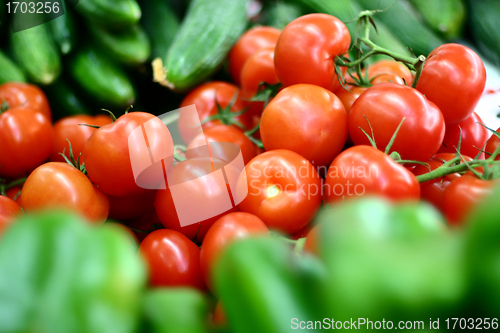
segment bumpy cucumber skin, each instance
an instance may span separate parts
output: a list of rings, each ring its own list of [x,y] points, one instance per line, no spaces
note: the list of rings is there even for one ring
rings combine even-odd
[[[96,22],[109,28],[119,29],[125,27],[138,23],[141,17],[141,8],[135,0],[81,0],[74,8],[84,17],[91,21]]]
[[[469,25],[473,35],[476,44],[484,56],[500,69],[500,31],[499,27],[500,13],[500,1],[469,0],[467,3],[469,11]]]
[[[193,0],[191,3],[177,36],[169,50],[165,63],[167,86],[176,91],[182,92],[190,89],[204,81],[218,69],[233,45],[244,31],[247,26],[246,10],[249,0]]]
[[[149,0],[141,2],[141,6],[143,14],[141,21],[141,23],[150,38],[152,48],[151,51],[152,58],[165,58],[168,51],[180,28],[180,22],[169,2],[162,0]]]
[[[140,25],[136,24],[130,27],[116,31],[108,30],[104,27],[93,24],[88,24],[89,30],[93,38],[98,46],[109,54],[110,58],[124,64],[134,66],[139,65],[149,59],[151,51],[151,46],[148,35],[145,32]]]
[[[26,82],[26,76],[18,66],[4,53],[0,49],[0,84],[13,81],[18,82]]]
[[[135,91],[131,82],[123,70],[101,53],[91,48],[87,47],[75,53],[69,63],[69,71],[72,77],[85,92],[94,99],[93,102],[104,106],[122,107],[126,107],[135,102]]]
[[[46,85],[55,81],[61,72],[61,59],[58,48],[52,36],[47,23],[45,23],[31,28],[14,33],[10,32],[10,46],[12,51],[12,55],[14,59],[26,73],[28,78],[33,82],[39,84]]]
[[[456,39],[460,37],[462,32],[466,17],[466,12],[464,0],[410,0],[411,4],[419,11],[428,25],[437,33],[447,40]]]

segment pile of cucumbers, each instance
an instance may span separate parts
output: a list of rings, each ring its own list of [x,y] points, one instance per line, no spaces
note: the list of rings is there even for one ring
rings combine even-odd
[[[247,9],[256,1],[245,0],[59,0],[66,14],[41,25],[14,33],[10,29],[6,6],[7,0],[0,0],[0,84],[9,81],[29,81],[40,85],[51,99],[56,115],[94,113],[101,108],[109,108],[119,113],[130,105],[138,103],[152,108],[163,103],[172,109],[180,98],[152,81],[158,82],[176,93],[186,92],[214,76],[226,78],[224,71],[219,71],[231,47],[242,33],[253,24],[264,24],[282,28],[296,17],[313,12],[323,12],[336,16],[346,23],[352,35],[356,33],[356,18],[361,10],[380,10],[375,17],[377,25],[377,44],[400,53],[426,55],[438,45],[465,37],[471,40],[494,65],[500,66],[500,31],[496,26],[500,11],[500,1],[452,0],[346,0],[342,1],[320,0],[259,0],[261,12],[250,18]]]

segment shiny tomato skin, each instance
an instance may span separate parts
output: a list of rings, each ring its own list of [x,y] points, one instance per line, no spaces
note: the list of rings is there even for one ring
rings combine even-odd
[[[273,27],[265,26],[259,26],[251,29],[244,33],[232,48],[229,54],[229,71],[233,80],[236,84],[240,84],[240,80],[241,72],[247,60],[255,53],[261,49],[267,47],[274,47],[280,35],[281,31]]]
[[[21,205],[25,212],[35,211],[43,209],[62,208],[77,212],[93,224],[103,224],[109,215],[109,200],[106,195],[93,185],[87,177],[81,172],[69,164],[61,162],[50,162],[42,165],[33,171],[27,179],[22,190]]]
[[[443,198],[443,208],[444,214],[449,225],[453,227],[458,227],[463,225],[471,211],[487,196],[492,193],[493,188],[499,181],[486,181],[470,175],[465,175],[452,181],[445,190]]]
[[[344,89],[342,88],[338,89],[335,93],[335,95],[339,98],[343,105],[347,114],[348,115],[349,115],[352,105],[356,100],[367,88],[365,87],[349,87],[349,90]]]
[[[29,108],[30,109],[41,112],[50,122],[52,120],[52,116],[49,102],[44,92],[37,86],[29,83],[13,82],[8,82],[0,85],[0,104],[4,99],[10,109],[21,107]]]
[[[206,142],[228,142],[233,143],[239,146],[245,164],[247,164],[251,159],[257,155],[258,149],[243,132],[232,126],[222,125],[217,125],[207,129],[202,132],[197,134],[190,143],[187,148],[188,151],[194,148],[206,145]],[[232,159],[223,148],[215,152],[211,150],[211,154],[228,162],[230,162]]]
[[[271,229],[275,229],[286,234],[292,234],[303,228],[313,219],[321,204],[321,180],[315,168],[307,159],[292,151],[283,149],[264,152],[253,159],[245,166],[245,176],[241,175],[238,181],[236,199],[242,198],[241,193],[245,193],[245,189],[249,189],[247,194],[238,206],[240,210],[256,215]]]
[[[491,134],[491,136],[488,140],[484,151],[490,154],[494,153],[497,148],[500,144],[500,138],[495,135],[496,134]],[[494,159],[496,160],[500,160],[500,154]],[[500,133],[500,128],[499,128],[495,131],[498,133]],[[489,155],[485,156],[487,157],[491,156]]]
[[[149,270],[149,284],[153,287],[190,287],[205,291],[206,289],[202,278],[200,266],[200,248],[184,235],[174,230],[160,229],[150,233],[141,243],[139,247],[139,252],[145,260]]]
[[[231,243],[237,240],[249,237],[253,235],[267,234],[269,230],[262,220],[255,215],[243,212],[235,212],[225,215],[216,221],[208,231],[202,243],[200,254],[200,261],[203,278],[210,290],[213,290],[212,279],[212,274],[216,261],[220,256],[224,249]]]
[[[456,153],[456,149],[461,135],[461,146],[460,153],[467,156],[474,157],[480,153],[479,158],[484,159],[484,153],[480,152],[480,151],[485,145],[489,137],[489,131],[483,126],[480,124],[484,124],[480,117],[474,112],[470,117],[458,124],[449,124],[446,126],[446,130],[443,142],[438,152],[442,153],[446,152],[451,153]]]
[[[412,75],[409,69],[403,64],[399,62],[392,60],[385,60],[385,59],[376,62],[368,67],[368,74],[370,79],[370,83],[374,85],[386,82],[391,82],[411,86],[413,79]]]
[[[228,188],[224,189],[219,189],[219,184],[212,178],[206,180],[203,184],[190,182],[190,181],[209,174],[216,170],[224,167],[228,163],[222,160],[205,156],[206,157],[194,157],[189,159],[174,166],[170,171],[168,175],[168,179],[169,187],[173,183],[177,184],[184,183],[182,190],[182,197],[189,197],[193,193],[205,193],[208,199],[222,201],[227,197]],[[154,205],[160,221],[165,228],[175,230],[182,233],[192,240],[199,242],[203,240],[208,230],[220,217],[231,212],[237,211],[236,207],[200,222],[184,226],[181,226],[172,194],[170,188],[158,190]],[[193,210],[197,203],[193,201]]]
[[[347,115],[341,101],[331,92],[321,87],[308,84],[300,84],[285,88],[268,104],[263,113],[261,120],[260,134],[266,150],[287,149],[293,151],[306,158],[316,167],[326,167],[342,149],[346,141],[347,135]]]
[[[0,237],[10,224],[11,225],[17,216],[23,213],[19,204],[10,198],[0,195]]]
[[[351,107],[348,120],[349,135],[355,145],[370,145],[369,140],[360,128],[371,136],[371,131],[368,120],[372,129],[377,148],[384,151],[390,140],[403,119],[405,119],[389,152],[397,151],[403,160],[410,160],[427,161],[438,151],[445,133],[445,125],[442,114],[436,106],[416,90],[410,87],[394,83],[382,83],[371,87],[361,94]]]
[[[83,151],[82,157],[85,162],[88,176],[92,182],[98,186],[100,190],[109,195],[118,196],[124,196],[135,195],[146,192],[147,190],[137,185],[133,173],[129,148],[129,136],[136,128],[153,119],[159,119],[151,114],[143,112],[131,112],[123,115],[117,119],[114,123],[100,127],[90,137],[85,144]],[[153,126],[147,126],[151,132],[147,134],[149,146],[152,152],[153,156],[163,156],[165,152],[172,151],[172,156],[164,159],[164,164],[167,171],[173,163],[173,144],[172,139],[168,130],[159,120],[154,120]]]
[[[154,209],[154,203],[156,196],[156,190],[149,190],[145,192],[136,195],[126,196],[120,196],[120,197],[108,195],[110,203],[110,207],[109,218],[121,220],[124,219],[132,219],[137,218],[145,214]]]
[[[16,107],[8,110],[0,114],[0,177],[15,178],[26,175],[47,160],[52,150],[54,139],[54,130],[49,120],[42,113],[23,107]]]
[[[93,116],[85,115],[77,115],[73,116],[70,116],[59,119],[54,125],[55,138],[54,143],[54,147],[50,157],[50,161],[55,162],[65,162],[64,158],[59,154],[64,152],[65,156],[69,158],[69,145],[67,141],[69,139],[73,153],[73,158],[77,159],[80,153],[82,153],[86,142],[96,129],[92,127],[81,125],[79,124],[84,124],[98,126],[103,126],[111,123],[111,117],[104,115]]]
[[[214,81],[200,85],[189,93],[182,101],[180,107],[185,107],[194,104],[199,117],[191,118],[196,115],[189,113],[181,113],[178,120],[178,127],[181,137],[187,145],[199,132],[199,124],[209,117],[218,114],[217,103],[224,109],[229,105],[233,98],[237,95],[236,101],[231,108],[231,112],[236,112],[241,111],[247,107],[247,102],[242,100],[241,92],[238,87],[232,84],[220,81]],[[235,117],[247,130],[253,127],[252,117],[248,113]],[[202,129],[204,130],[216,125],[222,124],[219,120],[212,120],[202,124]]]
[[[384,197],[394,202],[412,200],[419,200],[420,196],[420,189],[418,181],[414,175],[403,166],[397,163],[384,153],[370,146],[359,145],[346,149],[336,157],[329,167],[326,177],[324,192],[325,203],[332,203],[362,196],[372,195]]]
[[[247,60],[241,72],[241,87],[243,98],[250,99],[259,91],[259,85],[263,82],[272,85],[279,83],[279,80],[276,73],[274,65],[274,47],[267,47],[258,51]]]
[[[334,92],[340,85],[335,71],[334,58],[347,52],[351,41],[349,31],[343,22],[333,16],[325,14],[310,14],[299,17],[288,24],[282,32],[276,45],[275,54],[275,64],[276,72],[281,83],[286,87],[301,83],[317,85]]]
[[[422,73],[417,84],[416,89],[422,93],[440,109],[447,124],[457,124],[467,119],[473,112],[481,96],[485,86],[486,78],[486,71],[483,63],[478,55],[473,50],[463,45],[451,43],[439,46],[430,53],[424,65]]]

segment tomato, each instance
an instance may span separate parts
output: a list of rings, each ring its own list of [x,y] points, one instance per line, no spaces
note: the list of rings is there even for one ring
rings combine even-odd
[[[40,112],[24,107],[18,107],[14,108],[10,108],[6,111],[0,112],[0,177],[15,178],[25,175],[47,160],[52,150],[54,139],[54,130],[49,120]]]
[[[326,167],[341,150],[346,142],[347,132],[347,115],[341,102],[333,93],[321,87],[307,84],[301,84],[285,88],[268,104],[262,115],[260,131],[265,150],[286,149],[293,151],[306,158],[316,167]]]
[[[485,86],[486,78],[486,71],[483,63],[478,55],[471,49],[463,45],[450,43],[442,45],[433,50],[429,55],[424,65],[422,73],[417,84],[416,89],[422,93],[440,109],[447,124],[454,124],[462,122],[471,116],[481,96]]]
[[[269,230],[261,219],[254,215],[243,212],[235,212],[223,216],[214,223],[207,233],[204,239],[201,247],[200,258],[201,269],[204,281],[211,291],[213,290],[212,283],[212,274],[216,261],[220,256],[223,250],[231,243],[238,239],[246,238],[252,235],[267,234]]]
[[[412,75],[409,69],[403,64],[399,62],[392,60],[385,60],[385,59],[376,62],[368,67],[368,74],[370,79],[370,83],[374,85],[386,82],[391,82],[399,84],[411,86],[413,79]]]
[[[151,172],[144,172],[135,178],[132,165],[152,165],[157,166],[161,163],[167,172],[173,163],[173,142],[169,130],[158,118],[151,114],[143,112],[133,112],[122,115],[114,123],[100,127],[90,137],[85,144],[82,155],[90,180],[98,186],[100,190],[109,195],[118,196],[127,196],[143,193],[147,190],[137,185],[136,180],[146,183],[143,187],[155,189],[164,178],[163,171],[155,173]],[[131,133],[141,126],[148,140],[142,135],[132,137]],[[154,156],[155,164],[151,161],[150,156]],[[158,171],[157,167],[152,171]]]
[[[50,122],[52,119],[51,109],[47,98],[45,94],[38,86],[29,83],[11,82],[0,85],[0,105],[4,100],[10,109],[21,107],[23,107],[37,111],[43,114]]]
[[[6,190],[6,196],[12,199],[18,203],[20,203],[20,196],[22,188],[22,186],[16,185],[18,186],[14,186]]]
[[[310,14],[299,17],[288,24],[282,32],[276,45],[275,54],[275,64],[276,72],[280,81],[285,87],[301,83],[314,84],[334,92],[340,85],[334,66],[335,57],[346,53],[349,49],[351,40],[349,32],[345,24],[335,17],[327,14]]]
[[[319,253],[318,243],[319,235],[319,226],[317,225],[311,229],[307,235],[304,245],[304,251],[311,254],[318,255]]]
[[[227,323],[227,318],[223,309],[221,301],[219,300],[216,305],[213,313],[213,317],[212,320],[214,324],[219,325],[226,325]]]
[[[338,89],[335,93],[335,95],[339,98],[343,105],[347,114],[349,114],[351,109],[352,105],[355,101],[367,88],[365,87],[349,87],[349,91],[343,88]]]
[[[490,138],[488,140],[485,148],[485,152],[487,152],[490,154],[494,153],[495,151],[498,147],[500,143],[500,138],[498,137],[494,134],[492,134]],[[494,159],[496,160],[500,160],[500,154]],[[500,133],[500,129],[499,127],[496,131],[496,132]]]
[[[205,146],[207,142],[228,142],[236,144],[240,147],[243,160],[246,165],[251,159],[257,155],[257,148],[243,132],[231,126],[223,125],[216,125],[205,130],[197,134],[190,143],[186,149],[191,152],[190,156],[200,156],[194,148],[196,147]],[[225,146],[215,146],[210,146],[211,151],[211,155],[228,162],[232,161],[234,158],[232,149],[225,149]]]
[[[264,152],[251,160],[245,167],[245,174],[242,174],[238,180],[236,195],[238,201],[244,197],[238,206],[240,210],[256,215],[271,229],[275,229],[286,234],[292,234],[304,227],[313,219],[321,204],[321,180],[315,168],[307,159],[292,151],[281,149]],[[247,188],[249,193],[244,198]]]
[[[73,153],[73,156],[76,160],[82,151],[87,140],[93,133],[96,129],[92,127],[81,125],[84,124],[98,126],[103,126],[111,123],[111,117],[104,115],[93,116],[83,115],[67,116],[59,120],[54,125],[55,139],[53,151],[50,157],[50,161],[57,162],[65,162],[64,158],[59,154],[64,152],[65,156],[69,158],[69,145],[67,141],[69,139]]]
[[[229,185],[224,188],[220,187],[220,179],[209,177],[203,177],[212,174],[215,170],[219,170],[226,166],[227,162],[214,157],[207,156],[190,158],[174,166],[167,175],[169,187],[163,190],[158,190],[155,202],[155,208],[161,223],[165,228],[179,231],[185,235],[190,239],[198,241],[202,241],[205,235],[214,222],[224,215],[230,212],[236,211],[236,207],[231,207],[227,210],[224,204],[228,202],[228,197]],[[201,221],[196,223],[181,226],[177,209],[182,209],[181,213],[190,221]],[[181,198],[175,203],[171,189],[173,186],[183,184],[175,188],[175,198]],[[200,216],[205,217],[204,219],[197,218]],[[196,218],[192,215],[197,213]]]
[[[494,185],[498,183],[497,181],[488,181],[480,179],[474,176],[465,175],[452,181],[445,190],[443,197],[443,210],[447,220],[451,226],[460,226],[464,224],[469,213],[487,196],[492,193]]]
[[[25,212],[29,212],[42,209],[57,208],[64,208],[77,212],[92,223],[99,224],[104,223],[108,216],[109,210],[109,200],[106,195],[93,185],[85,175],[74,167],[66,163],[60,162],[49,162],[40,166],[31,173],[23,186],[21,200],[21,205]]]
[[[445,133],[445,126],[442,114],[437,107],[418,91],[410,87],[394,83],[381,83],[367,89],[352,105],[348,120],[349,135],[355,145],[370,144],[368,139],[361,129],[371,135],[370,124],[373,131],[373,135],[377,146],[380,150],[384,151],[391,138],[403,119],[405,119],[390,150],[399,153],[404,160],[412,160],[427,161],[438,151]]]
[[[18,203],[11,199],[5,196],[0,195],[0,237],[5,230],[15,219],[18,215],[22,214],[22,210]]]
[[[489,132],[485,127],[481,125],[483,122],[479,116],[474,112],[470,117],[458,124],[447,124],[443,143],[438,152],[443,152],[456,153],[456,149],[461,135],[461,146],[460,153],[474,158],[484,148],[485,144],[489,137]],[[484,153],[481,152],[480,159],[484,159]]]
[[[126,226],[130,228],[138,240],[141,241],[151,232],[161,227],[161,224],[155,210],[153,209],[142,215],[136,218],[128,219],[123,219],[121,220]]]
[[[138,195],[124,196],[119,197],[108,195],[110,205],[109,218],[118,219],[133,219],[145,214],[154,209],[154,203],[156,196],[156,190],[149,190],[144,193],[136,194]]]
[[[202,277],[200,267],[200,250],[197,245],[190,240],[184,235],[174,230],[160,229],[150,233],[140,244],[139,251],[146,261],[149,271],[149,277],[150,285],[156,287],[192,287],[202,290],[206,290]]]
[[[230,51],[229,56],[229,71],[233,80],[236,84],[240,84],[240,78],[241,72],[247,60],[256,52],[265,47],[273,47],[275,46],[281,31],[275,28],[266,26],[259,26],[251,29],[244,33]]]
[[[213,81],[202,85],[190,92],[183,100],[180,107],[185,107],[194,104],[198,115],[188,112],[181,112],[178,121],[178,126],[180,134],[187,145],[200,130],[199,124],[209,117],[218,114],[217,103],[224,109],[228,107],[233,98],[237,95],[235,102],[230,109],[233,112],[242,111],[248,104],[241,99],[241,93],[237,87],[229,83],[217,81]],[[247,130],[253,127],[252,117],[248,113],[233,118],[240,122]],[[219,120],[205,122],[202,126],[203,131],[213,126],[221,124]]]
[[[370,195],[382,196],[394,201],[419,200],[420,196],[420,189],[418,181],[414,175],[403,166],[399,164],[382,152],[370,146],[359,145],[347,149],[337,156],[331,164],[327,172],[324,190],[324,194],[326,203],[333,203],[337,201],[347,199]]]

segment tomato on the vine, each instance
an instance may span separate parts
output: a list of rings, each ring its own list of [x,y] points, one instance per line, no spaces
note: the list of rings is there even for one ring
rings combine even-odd
[[[8,82],[0,85],[0,106],[4,100],[10,109],[21,107],[27,108],[42,113],[50,122],[52,119],[51,109],[47,98],[44,92],[37,86],[29,83],[13,82]]]
[[[2,195],[0,195],[0,237],[4,231],[14,220],[18,215],[22,214],[22,210],[18,203],[13,200],[12,199]]]
[[[196,288],[203,291],[206,290],[202,277],[200,266],[200,250],[196,244],[178,231],[165,229],[160,229],[150,233],[141,243],[139,247],[139,252],[146,261],[149,271],[149,277],[150,285],[154,287],[189,287]]]
[[[261,121],[260,133],[265,150],[286,149],[293,151],[306,158],[316,167],[326,167],[341,150],[346,142],[347,132],[347,114],[340,100],[331,92],[318,86],[307,84],[300,84],[285,88],[277,94],[264,110]]]
[[[485,152],[490,153],[488,154],[493,154],[500,144],[500,138],[494,133],[493,133],[486,143]],[[500,160],[500,154],[494,159],[496,160]],[[498,133],[500,133],[500,128],[499,128],[495,131]],[[491,155],[487,155],[486,157],[490,156]]]
[[[486,78],[486,71],[483,63],[479,56],[472,50],[464,45],[450,43],[439,46],[430,53],[425,62],[421,75],[417,84],[416,89],[422,93],[440,109],[447,124],[454,124],[459,123],[467,119],[473,112],[481,96],[485,86]]]
[[[367,89],[352,105],[348,120],[349,135],[355,145],[371,144],[364,132],[371,136],[373,130],[373,137],[377,147],[382,150],[386,148],[399,125],[403,122],[392,145],[391,150],[399,153],[404,160],[412,160],[427,161],[438,151],[445,133],[445,124],[440,110],[421,93],[410,87],[394,83],[381,83]]]
[[[351,40],[349,32],[344,23],[335,17],[327,14],[310,14],[299,17],[288,24],[282,32],[276,45],[275,54],[275,64],[276,72],[280,81],[285,87],[302,83],[312,84],[320,86],[334,92],[340,85],[335,68],[335,57],[345,54],[349,49]]]
[[[370,79],[370,83],[374,85],[386,82],[391,82],[400,84],[405,85],[411,85],[413,80],[412,74],[408,68],[402,63],[392,60],[385,60],[385,59],[376,62],[368,67],[368,74]]]

